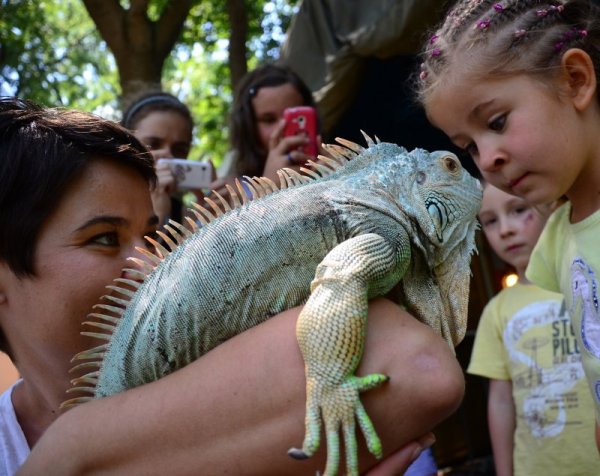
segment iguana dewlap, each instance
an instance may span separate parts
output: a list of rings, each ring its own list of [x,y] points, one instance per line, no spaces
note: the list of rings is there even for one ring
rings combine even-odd
[[[239,204],[231,210],[219,196],[194,212],[203,226],[171,224],[162,239],[168,246],[158,246],[156,254],[146,252],[144,261],[135,259],[142,271],[127,270],[140,276],[144,283],[119,278],[111,288],[123,297],[105,296],[110,302],[97,305],[87,324],[98,331],[85,333],[105,340],[104,344],[74,357],[98,369],[74,381],[73,391],[94,394],[70,400],[66,405],[110,395],[160,378],[192,362],[218,344],[284,310],[305,303],[297,324],[297,338],[305,361],[307,378],[306,436],[302,450],[290,450],[294,457],[308,457],[318,449],[321,415],[326,425],[328,460],[325,474],[337,474],[339,454],[338,424],[348,432],[357,417],[371,452],[380,458],[381,444],[357,394],[385,381],[385,375],[354,376],[363,351],[368,299],[389,293],[419,319],[431,326],[453,346],[463,338],[466,325],[471,255],[481,194],[480,182],[469,176],[452,153],[405,149],[391,143],[374,143],[368,138],[368,149],[339,139],[346,147],[326,146],[331,156],[299,174],[287,168],[280,172],[280,187],[265,178],[246,178],[255,198],[249,201],[242,187],[231,195]],[[347,444],[347,474],[358,474],[354,436]]]

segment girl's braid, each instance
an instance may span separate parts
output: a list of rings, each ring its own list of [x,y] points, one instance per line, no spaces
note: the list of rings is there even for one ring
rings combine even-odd
[[[428,91],[437,84],[437,79],[450,67],[450,61],[455,59],[457,53],[479,47],[484,49],[490,64],[482,65],[485,71],[495,73],[506,72],[544,73],[560,61],[559,52],[570,47],[580,47],[590,54],[597,69],[600,63],[598,41],[600,17],[598,8],[588,0],[554,1],[526,0],[462,0],[447,16],[443,23],[430,38],[423,49],[421,56],[423,61],[416,89],[422,100]]]

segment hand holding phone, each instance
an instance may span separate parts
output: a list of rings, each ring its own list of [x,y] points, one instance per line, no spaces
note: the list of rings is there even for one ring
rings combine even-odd
[[[208,187],[212,181],[213,172],[211,163],[175,158],[160,158],[157,163],[166,163],[169,167],[176,180],[177,188],[180,190],[203,189]]]
[[[299,147],[298,150],[311,157],[316,158],[318,149],[317,144],[317,117],[315,108],[308,106],[301,106],[297,107],[284,109],[284,115],[285,125],[283,134],[285,137],[297,135],[304,135],[309,138],[309,142]]]

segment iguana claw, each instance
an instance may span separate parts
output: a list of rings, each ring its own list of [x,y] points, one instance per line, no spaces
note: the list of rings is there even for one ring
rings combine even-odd
[[[359,393],[380,385],[390,379],[386,375],[378,374],[373,374],[363,377],[349,376],[344,383],[334,386],[320,383],[312,379],[308,379],[307,391],[306,432],[302,449],[292,448],[288,451],[289,455],[297,459],[307,459],[316,452],[320,445],[321,415],[325,424],[327,444],[327,461],[324,476],[333,476],[337,474],[339,465],[340,447],[339,430],[343,432],[346,457],[346,467],[348,475],[358,475],[357,443],[355,432],[357,419],[366,440],[369,451],[377,458],[382,458],[382,445],[372,423],[359,398]]]
[[[290,448],[288,451],[288,455],[295,459],[300,460],[304,460],[309,458],[309,457],[302,449],[294,448]]]

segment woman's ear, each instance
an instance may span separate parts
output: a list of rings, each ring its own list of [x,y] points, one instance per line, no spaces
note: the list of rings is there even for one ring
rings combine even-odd
[[[595,95],[597,86],[597,80],[593,62],[588,53],[578,48],[571,48],[564,53],[561,60],[561,76],[565,81],[564,85],[566,86],[569,97],[577,110],[582,111],[586,109],[595,99]]]

